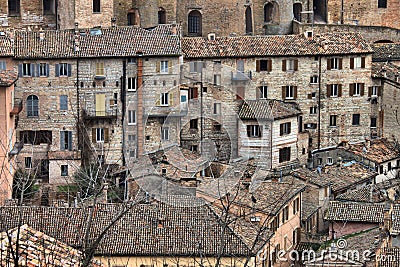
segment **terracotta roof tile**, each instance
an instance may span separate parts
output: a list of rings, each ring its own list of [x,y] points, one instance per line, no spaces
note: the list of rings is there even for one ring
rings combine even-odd
[[[0,86],[4,87],[8,87],[12,85],[18,78],[18,77],[17,73],[13,70],[4,70],[0,71]]]
[[[371,53],[372,49],[359,33],[323,33],[325,34],[315,35],[313,39],[308,38],[301,34],[297,35],[267,36],[249,36],[227,37],[218,37],[214,40],[210,40],[200,37],[188,37],[182,39],[182,47],[183,53],[186,58],[213,58],[236,57],[254,57],[277,56],[297,56],[320,55],[352,54],[357,53]]]
[[[373,61],[377,62],[396,61],[400,61],[400,43],[390,43],[386,44],[373,44],[371,45],[374,52],[373,57]]]
[[[399,83],[397,79],[395,78],[400,76],[400,66],[398,66],[390,62],[373,62],[372,65],[371,71],[372,73],[372,77],[377,78],[382,78],[390,80],[394,82]]]
[[[383,223],[385,203],[372,203],[350,202],[330,201],[328,211],[325,217],[326,220],[335,221],[361,222],[379,223]]]
[[[245,100],[239,110],[239,117],[242,119],[267,119],[274,120],[280,119],[297,116],[302,113],[295,104],[290,103],[286,103],[282,101],[276,100]]]
[[[0,57],[10,57],[14,55],[13,46],[12,40],[7,36],[0,36]]]

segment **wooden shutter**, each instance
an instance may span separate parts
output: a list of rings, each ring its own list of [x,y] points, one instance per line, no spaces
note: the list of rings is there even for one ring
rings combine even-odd
[[[341,97],[342,95],[342,84],[338,84],[338,97]]]
[[[350,58],[350,69],[354,69],[354,58]]]
[[[156,63],[156,72],[159,73],[160,73],[160,67],[161,63],[162,62],[158,61]]]
[[[56,64],[55,67],[55,76],[57,77],[61,76],[59,74],[60,67],[59,69],[59,64]]]
[[[295,86],[293,87],[294,95],[294,99],[297,99],[297,86]]]
[[[256,87],[256,99],[260,99],[261,97],[261,87]]]
[[[312,94],[307,94],[307,98],[310,99],[312,99]]]
[[[349,85],[349,95],[352,96],[354,95],[354,91],[355,85],[356,84],[352,83]]]
[[[169,100],[168,98],[169,102],[169,106],[173,106],[174,104],[174,95],[171,91],[171,93],[169,93]]]
[[[368,97],[371,97],[372,93],[372,88],[374,87],[368,87]]]
[[[339,68],[341,71],[343,63],[343,59],[341,58],[339,58]]]
[[[282,98],[283,100],[286,99],[286,86],[282,86]]]
[[[108,143],[109,141],[109,128],[104,128],[104,143]]]
[[[70,77],[72,76],[72,65],[71,64],[67,64],[67,76]]]
[[[331,93],[332,85],[327,85],[327,97],[331,97]]]
[[[291,132],[291,122],[289,122],[287,123],[288,127],[288,134],[292,133]]]
[[[170,61],[167,61],[168,73],[171,74],[172,74],[172,66],[170,65],[172,65]],[[200,63],[201,64],[198,64],[199,69],[200,67],[200,71],[203,71],[201,70],[202,66],[202,63]]]
[[[49,64],[46,64],[46,76],[49,77],[50,71],[50,69]]]
[[[247,136],[250,137],[251,135],[251,125],[247,125]]]
[[[365,68],[365,57],[361,57],[361,68]]]
[[[35,74],[34,72],[33,76],[40,77],[40,64],[36,64]]]
[[[65,150],[65,138],[64,131],[60,131],[60,150]]]
[[[360,84],[360,95],[363,96],[364,96],[364,83]]]
[[[294,71],[297,71],[298,69],[298,61],[296,58],[294,61]]]
[[[256,72],[260,72],[260,60],[256,60]]]
[[[286,60],[282,60],[282,71],[286,71]]]
[[[330,70],[331,70],[332,66],[331,65],[331,60],[329,57],[327,60],[327,69]]]
[[[24,76],[22,74],[22,64],[18,64],[18,76],[20,77]]]
[[[161,94],[157,92],[155,94],[155,99],[156,103],[155,104],[156,106],[160,106],[161,104]]]
[[[72,131],[68,131],[68,150],[72,150]]]
[[[96,128],[92,128],[92,143],[96,143]]]
[[[280,136],[284,135],[283,134],[283,132],[284,124],[280,124]]]
[[[382,96],[383,88],[382,86],[378,86],[378,96]]]
[[[268,60],[267,64],[268,64],[267,68],[268,72],[271,72],[272,70],[272,60]]]
[[[34,77],[35,75],[35,66],[36,64],[31,63],[30,66],[31,76]]]
[[[199,88],[195,87],[193,89],[193,98],[196,99],[198,98],[198,89]]]

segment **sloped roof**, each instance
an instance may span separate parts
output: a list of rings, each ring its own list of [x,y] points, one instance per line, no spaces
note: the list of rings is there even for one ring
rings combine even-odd
[[[276,120],[290,117],[294,117],[302,113],[295,104],[271,99],[272,100],[248,100],[244,101],[239,111],[239,117],[242,119],[252,119],[250,120],[259,119],[263,119]]]
[[[400,43],[388,43],[384,44],[373,44],[371,45],[374,52],[373,55],[373,61],[377,62],[396,61],[400,61]]]
[[[385,79],[390,80],[393,82],[399,83],[396,78],[397,75],[397,78],[400,74],[400,66],[398,66],[390,62],[373,62],[372,65],[371,70],[373,79],[374,78],[381,78]]]
[[[19,59],[51,58],[106,57],[123,57],[136,56],[138,52],[142,52],[146,56],[176,55],[180,55],[180,38],[178,34],[173,33],[173,25],[160,25],[155,28],[147,30],[137,27],[121,27],[103,28],[96,30],[91,29],[71,30],[44,31],[40,32],[20,31],[15,31],[15,57]]]
[[[350,202],[330,201],[328,211],[325,217],[326,220],[335,221],[358,222],[383,223],[385,203],[370,203],[354,202]]]
[[[305,37],[303,34],[293,35],[282,35],[250,36],[218,37],[214,40],[210,40],[200,37],[187,37],[182,39],[182,47],[183,55],[187,58],[215,58],[238,57],[257,57],[280,56],[298,56],[321,55],[355,54],[364,53],[371,53],[372,49],[359,33],[324,33],[315,35],[313,39]]]
[[[400,232],[400,204],[394,204],[392,208],[392,226],[390,230],[392,234],[393,233],[399,234]]]
[[[0,57],[10,57],[14,55],[13,46],[13,44],[11,40],[8,36],[0,36]]]
[[[231,255],[244,256],[252,254],[244,242],[228,228],[226,235],[221,235],[223,226],[216,215],[208,206],[200,205],[195,201],[194,205],[187,205],[189,196],[184,205],[175,206],[158,201],[150,204],[136,204],[113,225],[106,233],[96,251],[97,255],[145,255],[192,256],[200,253],[200,247],[204,256],[219,255],[222,244],[226,244],[222,251],[222,255]],[[91,211],[93,212],[93,223],[90,228],[90,239],[94,240],[124,208],[120,205],[97,205],[93,210],[89,208],[26,207],[0,207],[0,216],[4,222],[0,227],[7,229],[15,227],[18,223],[16,219],[20,210],[22,217],[22,223],[29,223],[33,227],[76,248],[80,248],[83,244],[83,237],[85,233],[87,219]]]
[[[18,78],[18,77],[17,73],[13,70],[3,70],[1,71],[0,72],[0,86],[4,87],[8,87],[15,83],[15,82]]]

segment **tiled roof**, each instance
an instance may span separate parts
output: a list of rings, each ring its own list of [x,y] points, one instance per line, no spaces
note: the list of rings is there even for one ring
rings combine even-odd
[[[392,225],[391,230],[390,228],[391,233],[399,234],[400,232],[400,204],[394,204],[392,207]]]
[[[374,50],[373,57],[373,61],[377,62],[396,61],[400,61],[400,43],[390,43],[386,44],[372,44],[372,49]]]
[[[356,53],[371,53],[372,49],[359,33],[324,33],[319,35],[314,35],[314,39],[310,39],[301,34],[297,35],[267,36],[248,36],[226,37],[218,37],[214,40],[210,40],[200,37],[187,37],[182,39],[182,49],[183,53],[186,58],[215,58],[238,57],[255,57],[278,56],[297,56],[320,55],[352,54]]]
[[[386,201],[390,200],[394,201],[398,200],[400,189],[400,179],[395,178],[395,179],[386,180],[377,184],[367,185],[358,189],[352,190],[336,196],[336,200],[354,201],[359,202],[373,202],[377,203]]]
[[[321,170],[321,174],[316,170],[311,170],[304,168],[298,169],[293,171],[292,175],[297,178],[304,180],[319,186],[325,186],[329,184],[331,185],[331,188],[334,193],[340,192],[354,185],[373,179],[377,174],[376,172],[372,171],[359,163],[351,162],[349,163],[339,165],[341,166],[334,165],[328,166],[330,165],[324,166]]]
[[[13,44],[11,40],[8,36],[0,36],[0,57],[10,57],[14,55],[13,46]]]
[[[319,190],[316,188],[312,188],[314,187],[307,186],[306,190],[303,192],[302,197],[302,208],[301,213],[302,213],[301,217],[303,221],[307,220],[310,216],[314,214],[320,207],[319,202]]]
[[[239,117],[242,119],[267,119],[274,120],[280,119],[297,116],[297,115],[302,113],[295,104],[290,103],[286,103],[282,101],[276,100],[247,100],[243,102],[243,103],[239,111]]]
[[[41,32],[17,31],[15,34],[15,57],[19,59],[52,58],[103,57],[123,57],[136,56],[137,52],[141,52],[146,56],[175,55],[180,55],[180,37],[176,34],[172,34],[172,25],[160,25],[152,30],[148,30],[137,27],[121,27],[103,28],[96,31],[97,34],[92,34],[93,30],[87,29],[75,33],[75,30],[45,31]]]
[[[344,149],[356,155],[361,156],[369,160],[377,163],[381,163],[398,158],[400,158],[400,154],[398,148],[395,143],[390,141],[386,139],[378,139],[370,141],[370,146],[365,143],[350,144],[342,149]],[[366,148],[367,152],[364,152]]]
[[[174,206],[158,201],[150,204],[136,204],[107,231],[96,251],[96,255],[130,255],[141,256],[146,255],[191,256],[199,254],[201,246],[202,255],[208,256],[217,255],[222,249],[222,255],[229,255],[246,256],[252,254],[245,243],[229,229],[222,236],[223,225],[216,215],[207,205],[188,205]],[[0,227],[7,229],[14,228],[19,221],[15,220],[21,211],[22,223],[27,223],[47,234],[78,249],[83,245],[83,237],[85,233],[85,223],[90,213],[90,208],[66,208],[44,207],[1,207],[0,216],[3,223]],[[112,219],[123,210],[122,205],[99,205],[94,208],[93,217],[93,222],[90,228],[90,239],[94,240],[105,227],[109,225]],[[221,244],[227,245],[221,249]]]
[[[16,246],[18,243],[18,254],[22,256],[19,259],[19,264],[22,266],[38,267],[43,265],[50,267],[64,266],[75,267],[81,266],[82,252],[75,249],[41,232],[33,229],[25,224],[18,228],[18,227],[5,232],[0,233],[0,260],[2,264],[10,262],[10,266],[14,266],[10,258],[10,239],[14,251],[16,251]],[[96,262],[93,266],[99,266]]]
[[[13,70],[4,70],[0,71],[0,86],[4,87],[8,87],[12,85],[18,78],[18,77],[17,73]]]
[[[371,71],[372,73],[372,77],[377,78],[381,78],[390,80],[398,83],[398,80],[395,79],[400,76],[400,66],[398,66],[390,62],[373,62],[372,65]]]
[[[325,219],[331,221],[359,222],[379,223],[383,223],[385,203],[372,203],[350,202],[330,201],[328,211],[326,215],[325,214]]]
[[[386,247],[381,249],[379,258],[377,267],[399,267],[400,265],[400,248],[398,247]]]

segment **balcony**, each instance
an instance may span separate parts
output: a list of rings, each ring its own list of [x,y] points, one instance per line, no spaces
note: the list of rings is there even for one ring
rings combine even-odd
[[[87,120],[106,119],[116,119],[117,117],[117,113],[118,113],[117,109],[113,109],[105,110],[101,111],[93,109],[83,109],[83,118]]]
[[[12,110],[10,111],[10,115],[17,115],[21,112],[23,107],[23,103],[22,99],[16,99],[15,98],[14,103],[12,107]]]
[[[244,81],[251,80],[252,78],[252,72],[250,71],[245,72],[237,71],[232,71],[231,73],[231,77],[232,81]]]

